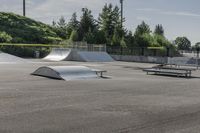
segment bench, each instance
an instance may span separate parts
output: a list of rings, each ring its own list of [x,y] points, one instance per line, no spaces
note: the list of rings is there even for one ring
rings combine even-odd
[[[152,72],[156,74],[163,74],[172,75],[176,75],[178,77],[180,76],[191,77],[192,71],[195,69],[183,68],[175,68],[167,67],[169,68],[165,67],[160,67],[162,68],[153,68],[143,69],[143,71],[147,72],[148,75],[151,71]]]
[[[99,77],[103,77],[103,73],[104,73],[108,72],[105,70],[93,69],[91,70],[96,73]]]

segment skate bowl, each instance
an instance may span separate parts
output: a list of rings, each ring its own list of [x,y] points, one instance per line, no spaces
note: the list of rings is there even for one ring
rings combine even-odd
[[[84,66],[44,66],[46,67],[41,67],[36,70],[36,71],[32,73],[32,75],[45,77],[55,79],[70,81],[71,80],[79,80],[90,79],[94,79],[98,78],[97,74],[89,68]]]
[[[71,49],[61,48],[53,48],[49,55],[44,58],[44,60],[59,61],[66,60],[70,60],[69,55],[70,57]]]
[[[10,54],[5,53],[0,51],[0,63],[21,63],[28,62],[24,59]]]
[[[108,53],[104,52],[94,52],[84,51],[80,51],[75,49],[59,48],[53,48],[49,55],[44,58],[44,60],[57,61],[72,61],[89,62],[110,62],[114,61],[113,59]]]

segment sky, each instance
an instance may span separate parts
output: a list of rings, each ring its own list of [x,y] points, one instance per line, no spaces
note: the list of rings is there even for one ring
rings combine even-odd
[[[124,17],[126,18],[126,22],[124,24],[127,29],[134,32],[137,25],[144,21],[150,25],[152,32],[157,24],[162,24],[165,30],[165,35],[170,41],[175,40],[176,37],[181,36],[186,36],[191,41],[193,45],[197,42],[200,42],[200,0],[124,0]],[[97,18],[103,7],[106,3],[110,3],[120,6],[119,0],[26,0],[27,10],[27,16],[36,20],[49,24],[51,24],[53,20],[57,21],[61,16],[65,17],[67,21],[70,19],[73,12],[77,12],[78,16],[82,15],[81,14],[81,8],[86,7],[92,10],[93,17]],[[22,15],[22,4],[23,0],[0,0],[0,11],[7,12],[11,12]]]

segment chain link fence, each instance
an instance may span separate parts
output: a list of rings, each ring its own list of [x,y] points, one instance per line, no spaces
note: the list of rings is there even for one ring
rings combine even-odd
[[[75,49],[81,51],[89,51],[102,52],[106,52],[107,51],[106,44],[89,44],[86,42],[72,42],[68,44],[67,47],[73,49]]]
[[[131,48],[113,47],[107,47],[107,51],[109,54],[116,55],[124,55],[141,56],[154,56],[169,57],[180,56],[179,52],[172,48],[163,48],[165,47],[152,48],[148,47],[150,48],[137,47]]]

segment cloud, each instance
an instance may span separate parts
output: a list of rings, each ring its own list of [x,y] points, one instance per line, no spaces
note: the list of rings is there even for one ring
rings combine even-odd
[[[150,12],[148,11],[152,12],[156,12],[161,11],[159,9],[151,8],[139,8],[135,10],[140,11],[141,11]]]
[[[136,9],[136,11],[144,12],[148,12],[157,14],[168,15],[179,16],[194,17],[200,17],[200,14],[193,13],[191,12],[177,11],[163,11],[159,9],[151,8],[138,8],[140,9]]]
[[[187,12],[163,12],[163,14],[169,15],[182,16],[195,17],[200,17],[200,14],[198,14]]]

